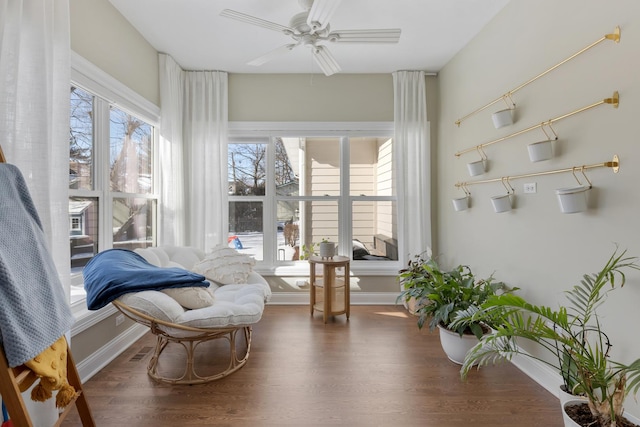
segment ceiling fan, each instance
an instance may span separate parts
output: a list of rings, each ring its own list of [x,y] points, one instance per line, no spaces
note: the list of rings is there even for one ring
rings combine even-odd
[[[309,47],[315,61],[326,76],[339,72],[341,68],[327,47],[321,43],[327,42],[344,43],[398,43],[401,33],[401,29],[368,29],[331,31],[329,21],[342,0],[297,0],[304,11],[293,16],[287,26],[279,24],[229,9],[224,9],[219,15],[279,32],[291,37],[294,42],[282,46],[265,54],[249,62],[248,65],[259,66],[301,45]]]

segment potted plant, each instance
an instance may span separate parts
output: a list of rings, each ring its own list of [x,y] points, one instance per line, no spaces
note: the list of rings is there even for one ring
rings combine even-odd
[[[572,407],[579,418],[588,417],[592,420],[584,423],[571,420],[565,411],[565,425],[587,425],[604,427],[628,425],[622,424],[624,398],[630,394],[635,394],[640,386],[640,358],[627,365],[610,359],[609,354],[611,344],[599,321],[597,309],[605,300],[609,291],[625,285],[625,268],[640,269],[635,262],[636,258],[625,257],[626,251],[618,254],[617,248],[600,272],[584,276],[580,283],[567,292],[568,305],[554,309],[544,306],[536,306],[515,295],[492,296],[479,307],[473,307],[459,313],[452,324],[459,326],[489,318],[502,320],[497,322],[492,335],[482,337],[479,343],[466,355],[461,372],[463,379],[473,366],[491,363],[502,358],[512,359],[513,355],[520,354],[531,357],[551,366],[561,373],[572,393],[584,395],[587,402],[571,401],[564,404],[563,409]],[[555,356],[549,361],[523,351],[517,344],[517,340],[528,340],[551,352]]]
[[[493,320],[488,316],[477,322],[472,322],[456,327],[451,327],[451,323],[459,310],[466,310],[472,307],[476,307],[486,301],[488,297],[499,293],[513,291],[508,286],[501,282],[495,282],[492,276],[487,279],[476,279],[468,266],[460,265],[449,271],[443,271],[432,257],[421,254],[417,256],[409,263],[408,268],[400,271],[398,277],[403,288],[396,301],[408,302],[415,301],[415,313],[418,317],[418,327],[422,328],[429,318],[429,329],[439,328],[442,347],[449,359],[458,364],[462,364],[467,351],[476,344],[478,339],[490,331],[493,325]]]

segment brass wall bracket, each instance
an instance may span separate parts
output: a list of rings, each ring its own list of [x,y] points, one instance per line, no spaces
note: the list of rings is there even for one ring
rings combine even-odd
[[[519,90],[557,68],[567,62],[595,46],[606,40],[611,40],[619,44],[621,35],[620,27],[616,26],[613,33],[607,34],[602,37],[593,43],[580,50],[562,61],[541,73],[502,95],[493,101],[481,107],[454,122],[459,127],[462,121],[491,106],[498,102],[506,97],[510,97]]]
[[[463,154],[476,150],[480,150],[484,147],[497,143],[525,133],[538,128],[542,128],[544,131],[544,126],[550,127],[553,123],[582,112],[604,104],[608,104],[613,106],[613,108],[618,108],[620,99],[618,91],[615,90],[611,98],[606,98],[597,102],[562,115],[543,122],[494,140],[465,149],[455,153],[455,157],[459,157]]]
[[[584,171],[584,170],[603,167],[611,168],[614,173],[619,173],[620,161],[618,156],[614,155],[611,161],[594,164],[577,166],[566,168],[547,171],[524,174],[481,180],[474,181],[460,182],[456,183],[454,187],[466,189],[470,185],[483,184],[485,183],[500,182],[504,183],[506,181],[537,176],[541,176],[554,174],[571,172],[575,175],[576,170]]]

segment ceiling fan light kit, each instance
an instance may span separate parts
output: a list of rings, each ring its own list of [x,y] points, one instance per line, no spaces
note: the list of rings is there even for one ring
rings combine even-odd
[[[340,72],[341,68],[328,48],[322,42],[348,43],[399,43],[401,29],[375,29],[331,31],[329,22],[342,0],[299,0],[299,4],[305,11],[292,16],[289,27],[229,9],[225,9],[221,12],[221,16],[280,32],[292,38],[295,42],[277,48],[249,62],[248,65],[260,66],[291,50],[297,46],[302,45],[310,47],[313,59],[323,72],[327,76]]]

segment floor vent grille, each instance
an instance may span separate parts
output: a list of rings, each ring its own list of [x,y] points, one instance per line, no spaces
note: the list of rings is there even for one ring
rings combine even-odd
[[[130,362],[137,362],[141,360],[146,356],[147,356],[152,349],[154,347],[148,346],[144,346],[138,353],[131,357]]]

